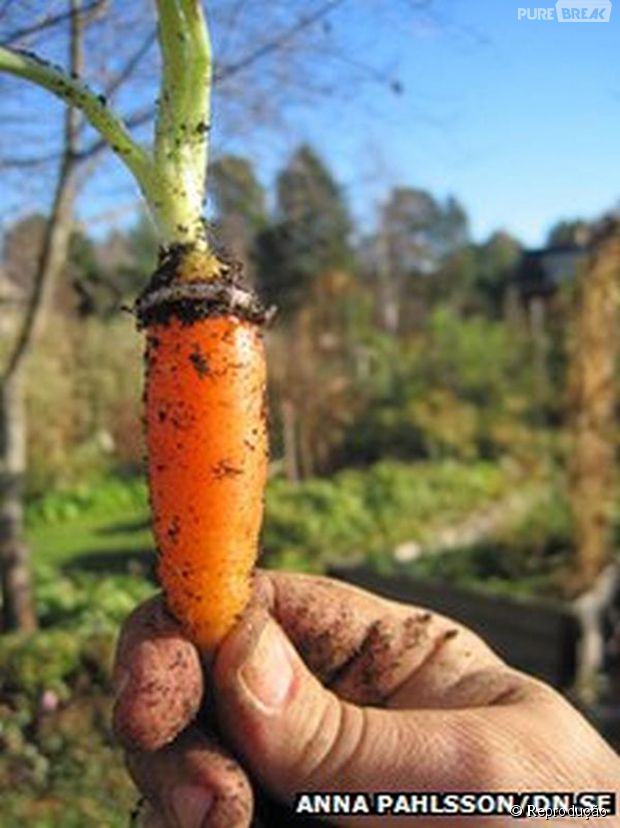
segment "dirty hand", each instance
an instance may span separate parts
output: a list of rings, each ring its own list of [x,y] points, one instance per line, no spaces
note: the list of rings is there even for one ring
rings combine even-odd
[[[260,785],[277,799],[291,803],[298,791],[374,791],[595,790],[620,791],[620,760],[581,717],[551,688],[506,666],[475,634],[444,617],[378,597],[330,579],[283,573],[261,573],[256,578],[254,603],[218,650],[215,661],[204,671],[200,657],[156,598],[132,613],[121,636],[116,664],[117,696],[114,728],[127,750],[128,769],[148,802],[147,828],[248,828],[252,818],[252,784]],[[198,713],[215,705],[220,743],[209,734],[208,714]],[[373,826],[377,819],[356,816],[333,823],[342,826]],[[393,824],[419,826],[419,819],[398,817]],[[456,818],[433,821],[433,825],[459,825]]]

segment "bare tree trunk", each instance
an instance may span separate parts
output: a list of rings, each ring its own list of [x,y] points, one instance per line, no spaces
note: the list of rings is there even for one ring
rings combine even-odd
[[[545,425],[545,411],[548,400],[549,391],[548,346],[545,300],[541,297],[533,297],[529,304],[529,324],[534,354],[533,364],[536,401],[536,416],[540,425]]]
[[[36,617],[31,592],[28,550],[24,538],[23,503],[23,492],[26,467],[26,423],[24,415],[23,378],[19,372],[5,381],[0,389],[0,540],[1,586],[3,599],[2,614],[2,628],[29,631],[36,629]]]
[[[295,406],[292,400],[284,398],[281,402],[281,414],[283,439],[284,465],[286,477],[289,482],[295,484],[299,483],[300,479],[296,433],[296,425],[297,419]]]
[[[299,428],[299,451],[301,475],[302,479],[306,479],[315,476],[314,454],[312,448],[312,442],[308,433],[308,429],[306,423],[301,422]]]
[[[378,283],[378,298],[380,310],[380,324],[384,331],[389,334],[395,335],[399,332],[400,316],[400,298],[397,282],[398,276],[392,272],[389,244],[385,230],[381,227],[378,238],[378,267],[377,271]]]
[[[53,288],[67,258],[77,186],[75,173],[77,164],[75,150],[79,124],[77,113],[69,108],[65,117],[64,150],[56,186],[51,214],[47,223],[39,257],[33,290],[19,331],[0,380],[0,581],[2,592],[2,607],[3,629],[29,631],[36,627],[36,614],[31,585],[29,551],[25,541],[23,493],[26,470],[26,416],[24,400],[24,387],[27,359],[43,325]],[[72,71],[79,72],[82,64],[81,43],[83,22],[75,12],[80,8],[80,0],[69,0],[72,13],[70,50]]]
[[[569,392],[572,415],[573,449],[570,466],[570,494],[575,530],[577,553],[576,569],[577,585],[583,589],[592,585],[609,558],[610,514],[613,494],[612,487],[616,465],[614,436],[616,393],[616,370],[618,358],[620,307],[620,224],[608,221],[600,233],[581,277],[576,313],[575,336],[572,349]]]
[[[4,629],[32,630],[35,625],[35,612],[30,580],[29,552],[25,541],[23,495],[26,466],[26,418],[24,394],[26,359],[43,324],[51,292],[66,259],[72,223],[74,194],[73,177],[73,161],[64,165],[59,177],[53,209],[46,230],[40,255],[35,288],[6,371],[0,382],[0,574],[2,593]]]

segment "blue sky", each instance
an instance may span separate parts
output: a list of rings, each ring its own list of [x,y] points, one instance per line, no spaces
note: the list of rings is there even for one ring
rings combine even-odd
[[[507,229],[531,247],[542,243],[551,225],[560,218],[594,217],[620,203],[620,0],[609,24],[562,24],[516,20],[520,0],[433,0],[426,12],[414,11],[414,0],[346,0],[331,18],[334,41],[340,43],[347,58],[376,67],[402,82],[404,93],[396,96],[386,84],[361,83],[353,89],[341,85],[335,96],[310,106],[303,94],[303,82],[287,101],[286,126],[281,131],[252,135],[223,134],[215,117],[215,151],[236,151],[254,158],[262,181],[268,187],[294,147],[305,139],[316,145],[342,184],[353,211],[365,231],[371,228],[377,207],[393,185],[423,187],[441,197],[454,193],[469,211],[473,236],[480,241],[497,228]],[[107,162],[81,200],[81,211],[88,218],[131,201],[136,196],[116,161]],[[22,92],[25,108],[60,111],[39,93]],[[49,192],[46,180],[36,193],[33,181],[33,201]],[[105,231],[105,223],[91,227],[97,236]],[[151,100],[156,93],[155,87],[144,92]]]
[[[361,106],[358,118],[352,111],[326,142],[319,128],[307,126],[309,137],[316,137],[357,203],[382,198],[389,183],[422,186],[440,195],[455,193],[469,210],[474,237],[482,238],[499,226],[510,230],[531,246],[542,242],[550,226],[560,217],[592,217],[620,203],[620,0],[610,23],[562,25],[556,22],[517,21],[518,0],[486,0],[470,3],[437,2],[438,14],[414,15],[390,32],[373,32],[376,55],[397,57],[405,94],[400,97],[386,95],[380,106],[385,115],[369,125]],[[340,25],[351,25],[351,14],[345,8],[339,16]],[[372,181],[372,164],[386,179]],[[355,25],[364,30],[363,17]]]

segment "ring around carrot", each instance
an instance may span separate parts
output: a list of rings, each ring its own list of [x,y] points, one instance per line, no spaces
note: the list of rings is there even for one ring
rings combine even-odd
[[[267,469],[266,374],[260,310],[250,293],[219,281],[179,281],[176,277],[164,287],[148,288],[137,304],[139,322],[147,331],[145,401],[145,414],[149,488],[158,554],[158,576],[170,608],[197,646],[212,651],[230,629],[250,597],[250,576],[256,560]],[[176,264],[167,260],[151,284],[158,285],[167,267],[175,270]]]

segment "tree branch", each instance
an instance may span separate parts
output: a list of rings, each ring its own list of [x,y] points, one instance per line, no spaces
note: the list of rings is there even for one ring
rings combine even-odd
[[[232,76],[248,68],[256,62],[272,53],[276,52],[304,30],[315,24],[347,0],[329,0],[313,12],[301,16],[290,28],[252,50],[248,54],[237,61],[215,70],[214,81],[219,82],[227,80]]]
[[[71,10],[53,15],[47,15],[36,23],[23,27],[12,32],[7,37],[0,41],[0,45],[5,46],[10,46],[22,39],[41,32],[80,15],[86,16],[91,12],[96,11],[105,4],[108,0],[94,0],[90,4],[77,11]]]
[[[257,62],[280,49],[301,32],[318,22],[346,0],[329,0],[311,14],[300,18],[290,27],[280,34],[257,47],[235,62],[215,68],[213,80],[214,84],[221,83],[249,68]],[[150,32],[143,42],[112,81],[105,89],[104,96],[109,98],[123,82],[129,78],[156,38],[157,31]],[[0,162],[0,168],[32,168],[60,158],[60,153],[50,153],[44,156],[18,157],[9,157]],[[132,129],[148,123],[156,113],[155,107],[146,107],[124,118],[125,127]],[[94,141],[91,145],[77,151],[77,156],[79,160],[92,158],[108,146],[108,142],[103,138]],[[383,83],[388,79],[376,76],[376,79]],[[420,5],[429,1],[421,0]]]
[[[70,106],[65,113],[64,126],[64,150],[59,172],[51,213],[46,225],[32,292],[23,323],[7,361],[2,378],[2,385],[18,374],[33,344],[47,305],[47,299],[56,276],[66,258],[75,194],[75,183],[73,177],[75,165],[74,153],[77,136],[77,113]],[[83,30],[82,19],[79,15],[80,0],[71,0],[70,33],[69,51],[71,72],[76,73],[82,69],[82,40]]]
[[[107,100],[129,79],[155,41],[157,36],[156,29],[153,29],[129,58],[124,65],[116,74],[105,87],[103,97]],[[0,169],[25,169],[43,166],[47,163],[59,160],[62,156],[62,152],[55,151],[46,154],[34,156],[10,156],[0,159]],[[125,118],[124,122],[127,129],[130,130],[147,122],[153,117],[155,107],[150,107],[146,110],[143,109]],[[108,143],[103,139],[99,139],[82,149],[76,150],[76,159],[81,161],[95,156],[104,149],[108,147]]]
[[[157,31],[154,27],[147,35],[136,50],[129,58],[125,64],[105,87],[104,92],[105,98],[110,98],[124,82],[128,80],[134,72],[157,38]]]
[[[32,54],[0,47],[0,69],[28,80],[50,91],[70,106],[81,110],[93,126],[106,140],[114,151],[133,173],[145,192],[149,191],[153,174],[153,163],[148,154],[134,142],[125,125],[107,106],[104,98],[95,94],[82,80],[66,73],[59,67],[53,65]]]

